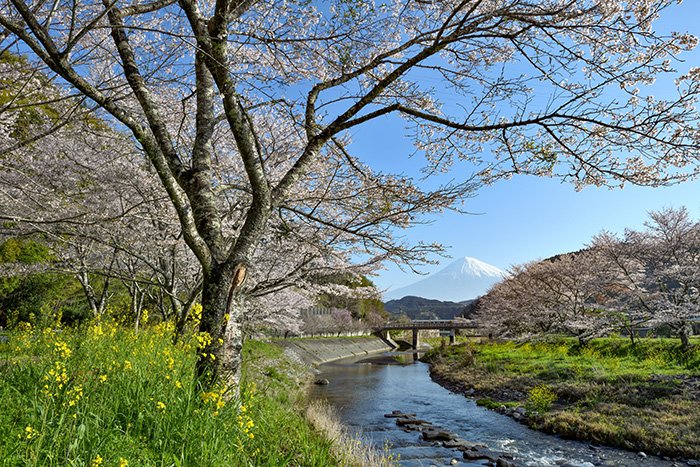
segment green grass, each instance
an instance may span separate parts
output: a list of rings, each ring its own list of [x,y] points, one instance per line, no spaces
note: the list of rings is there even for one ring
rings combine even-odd
[[[8,342],[0,344],[0,399],[4,408],[0,412],[0,465],[5,466],[211,466],[288,465],[323,466],[339,464],[331,452],[332,442],[314,431],[303,416],[304,370],[285,360],[281,348],[261,342],[248,342],[244,349],[246,360],[244,383],[239,397],[231,397],[222,386],[203,394],[198,392],[193,380],[196,346],[194,338],[175,346],[171,342],[171,331],[165,324],[137,332],[105,324],[84,329],[10,333]]]
[[[675,456],[700,457],[700,413],[697,408],[700,395],[693,381],[700,377],[700,339],[694,338],[695,347],[688,351],[682,351],[679,341],[672,339],[644,339],[633,345],[625,338],[596,339],[583,348],[574,339],[556,339],[548,341],[519,343],[513,342],[469,343],[457,346],[436,348],[425,357],[433,364],[432,370],[435,375],[452,386],[474,394],[482,405],[491,408],[520,405],[534,410],[530,421],[534,427],[566,436]],[[556,399],[538,402],[534,396],[538,387],[551,390]]]

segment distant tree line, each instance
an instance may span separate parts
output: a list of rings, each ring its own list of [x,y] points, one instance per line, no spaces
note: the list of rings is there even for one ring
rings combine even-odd
[[[540,261],[513,266],[507,278],[493,287],[478,303],[477,315],[481,323],[501,335],[517,337],[557,334],[575,336],[583,343],[590,339],[617,332],[626,334],[633,342],[637,333],[642,329],[658,332],[663,329],[680,339],[684,349],[690,346],[689,339],[700,320],[700,223],[691,219],[686,208],[669,209],[651,212],[642,230],[627,229],[621,236],[605,231],[595,236],[586,249]]]

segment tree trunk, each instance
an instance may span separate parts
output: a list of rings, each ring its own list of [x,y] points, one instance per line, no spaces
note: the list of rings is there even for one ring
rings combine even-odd
[[[87,301],[90,308],[92,312],[93,318],[97,318],[100,316],[101,312],[98,301],[98,299],[90,282],[88,272],[82,271],[76,275],[82,287]]]
[[[241,352],[243,341],[243,334],[241,326],[241,308],[231,306],[235,295],[242,284],[245,274],[245,266],[239,263],[234,266],[227,264],[213,266],[209,274],[205,274],[202,292],[202,317],[199,328],[200,333],[207,333],[211,338],[210,342],[201,349],[196,368],[196,372],[199,384],[205,388],[210,387],[219,381],[236,389],[240,380]]]
[[[679,328],[678,333],[679,337],[681,341],[681,347],[683,351],[690,349],[691,346],[690,341],[690,336],[692,333],[692,326],[687,322],[683,322]]]

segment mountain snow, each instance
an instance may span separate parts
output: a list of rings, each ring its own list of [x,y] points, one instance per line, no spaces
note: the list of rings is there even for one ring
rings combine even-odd
[[[399,299],[409,295],[432,299],[452,301],[457,302],[472,299],[484,294],[491,286],[502,279],[507,274],[498,268],[472,257],[465,257],[454,261],[438,272],[408,286],[386,292],[384,296],[385,301]]]
[[[444,275],[448,275],[451,277],[459,277],[464,276],[484,278],[485,277],[503,278],[506,273],[497,267],[481,261],[475,258],[469,257],[463,257],[465,258],[453,262],[443,269],[435,274],[435,276]]]

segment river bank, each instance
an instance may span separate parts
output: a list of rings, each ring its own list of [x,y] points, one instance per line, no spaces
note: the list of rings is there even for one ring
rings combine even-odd
[[[700,352],[679,353],[675,342],[658,339],[632,347],[625,340],[605,339],[582,349],[567,341],[533,344],[497,343],[471,344],[437,348],[426,355],[425,360],[431,364],[431,376],[434,381],[451,391],[473,398],[481,405],[507,415],[532,428],[566,438],[619,447],[638,452],[640,456],[655,454],[670,459],[684,459],[690,465],[700,465],[700,382]]]

